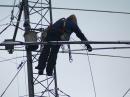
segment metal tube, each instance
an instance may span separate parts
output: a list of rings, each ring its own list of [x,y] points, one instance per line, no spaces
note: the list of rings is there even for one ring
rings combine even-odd
[[[130,41],[53,41],[39,42],[18,42],[20,41],[16,42],[18,41],[14,42],[13,41],[11,42],[4,42],[0,43],[0,46],[11,45],[33,45],[38,44],[38,45],[42,44],[47,45],[55,45],[68,44],[83,44],[87,43],[92,44],[128,44],[129,46],[130,42]]]
[[[32,61],[32,55],[31,51],[26,50],[28,51],[26,52],[27,56],[27,68],[28,72],[27,70],[28,74],[28,85],[29,97],[34,97],[34,92],[33,79],[33,74]],[[25,20],[24,25],[25,29],[25,33],[30,33],[30,26],[29,15],[29,11],[28,0],[24,0],[22,1],[24,5],[24,16]]]
[[[18,17],[17,23],[15,29],[13,39],[13,41],[15,41],[18,29],[20,21],[22,15],[23,7],[23,2],[22,2],[19,10],[20,10]]]

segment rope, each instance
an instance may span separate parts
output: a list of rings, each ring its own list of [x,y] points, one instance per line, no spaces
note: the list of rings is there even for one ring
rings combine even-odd
[[[92,71],[92,69],[89,56],[88,51],[86,48],[86,45],[85,47],[81,44],[80,43],[81,47],[84,47],[86,49],[87,53],[88,60],[90,72],[92,80],[92,81],[94,92],[95,97],[96,97],[96,91],[94,79]],[[73,38],[73,40],[74,40],[74,39]]]
[[[92,69],[89,56],[88,54],[88,50],[87,52],[87,55],[88,59],[89,67],[91,75],[92,81],[94,92],[95,97],[96,97],[96,91],[94,79],[92,71]]]
[[[22,66],[21,67],[17,72],[14,77],[13,77],[11,81],[8,85],[3,92],[0,97],[4,97],[3,96],[12,83],[19,73],[23,67],[26,62],[27,61],[24,61]],[[21,61],[21,63],[22,63],[22,62]]]

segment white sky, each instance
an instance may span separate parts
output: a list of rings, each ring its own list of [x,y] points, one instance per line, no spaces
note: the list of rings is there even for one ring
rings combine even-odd
[[[130,27],[129,29],[130,21],[130,15],[104,13],[92,12],[70,11],[60,10],[53,10],[53,22],[60,18],[69,16],[71,14],[75,14],[78,19],[78,24],[85,35],[89,40],[98,41],[121,41],[130,40]],[[96,92],[96,97],[123,97],[124,93],[130,88],[130,76],[129,78],[130,70],[130,59],[99,56],[89,56],[93,75]],[[84,55],[73,55],[73,61],[71,64],[69,61],[68,54],[58,54],[57,67],[58,87],[63,91],[68,94],[72,97],[95,97],[93,89],[88,59],[88,56]],[[87,9],[106,10],[115,11],[130,12],[130,0],[70,0],[52,0],[53,7],[67,7],[72,8]],[[10,61],[0,62],[0,94],[2,93],[13,77],[17,71],[17,67],[21,62],[27,58],[21,58],[14,60]],[[27,82],[25,75],[26,71],[26,67],[22,69],[22,70],[11,86],[9,88],[3,97],[16,97],[27,94],[26,92],[27,88],[26,86]],[[130,56],[130,49],[123,50],[96,50],[90,53],[95,54],[102,54],[122,56]],[[0,7],[0,21],[0,25],[5,23],[9,23],[10,17],[9,17],[3,21],[1,21],[6,16],[10,15],[12,8],[4,8]],[[26,55],[25,52],[14,52],[13,55],[8,54],[8,52],[4,51],[0,51],[1,55],[0,56],[0,61],[6,59]],[[5,39],[12,38],[13,33],[15,29],[11,27],[4,33],[0,35],[0,43]],[[125,46],[129,45],[92,45],[95,48],[102,47]],[[13,4],[13,0],[0,0],[0,4]],[[20,33],[20,30],[16,40],[22,39],[24,33]],[[71,45],[71,49],[78,49],[83,47],[76,45]],[[75,40],[79,40],[73,33],[72,38]],[[125,96],[126,97],[130,97],[130,92]],[[3,28],[1,25],[0,27],[0,32]],[[17,14],[17,10],[16,11]]]

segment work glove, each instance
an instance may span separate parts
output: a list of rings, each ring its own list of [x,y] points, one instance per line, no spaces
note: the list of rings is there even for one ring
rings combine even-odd
[[[85,44],[85,46],[86,46],[88,51],[91,52],[92,50],[92,48],[90,44]]]

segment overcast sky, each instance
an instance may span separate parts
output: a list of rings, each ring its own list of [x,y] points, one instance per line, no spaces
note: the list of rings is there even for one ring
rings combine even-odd
[[[86,55],[82,55],[78,54],[72,55],[73,60],[70,64],[68,54],[63,54],[59,53],[56,68],[57,66],[57,72],[58,86],[62,91],[66,93],[72,97],[95,97],[91,73],[89,65],[91,66],[96,93],[96,97],[122,97],[130,87],[130,76],[129,78],[130,70],[130,58],[108,57],[104,56]],[[75,14],[78,20],[78,24],[82,31],[89,40],[96,41],[130,41],[130,14],[118,14],[93,12],[77,11],[58,10],[54,9],[53,12],[53,23],[60,18],[70,16],[68,15]],[[61,7],[72,8],[83,9],[100,10],[117,11],[126,12],[130,12],[130,0],[52,0],[52,7]],[[21,56],[25,56],[27,54],[24,52],[15,52],[12,54],[7,54],[9,52],[1,50],[0,52],[0,95],[4,91],[6,87],[9,83],[18,70],[17,69],[21,61],[27,60],[23,57],[18,59],[7,61],[1,62],[3,60]],[[7,91],[3,97],[18,97],[27,94],[27,90],[26,65],[20,72],[18,76],[14,81]],[[130,57],[130,49],[124,49],[120,50],[116,49],[114,50],[93,50],[90,54],[95,54],[110,55]],[[12,8],[6,8],[0,7],[0,25],[7,24],[10,20],[10,16]],[[10,26],[7,30],[0,35],[0,42],[4,41],[4,39],[9,39],[13,37],[14,28]],[[95,48],[110,47],[121,46],[125,47],[130,45],[99,45],[93,44],[92,47]],[[13,4],[14,0],[1,0],[0,5],[4,4],[8,5],[9,4]],[[23,40],[23,34],[21,30],[19,30],[17,40]],[[71,45],[71,49],[83,49],[83,46],[79,45]],[[79,40],[74,33],[71,37],[71,40]],[[124,97],[130,97],[130,90],[129,93]],[[0,26],[0,32],[4,27],[6,26]],[[15,10],[15,15],[17,12],[17,7]],[[82,51],[82,53],[86,53],[86,51]],[[21,0],[15,0],[18,2]],[[79,51],[75,53],[80,53]],[[0,47],[1,49],[4,47]],[[36,70],[33,71],[37,72]],[[90,60],[90,64],[89,63]]]

